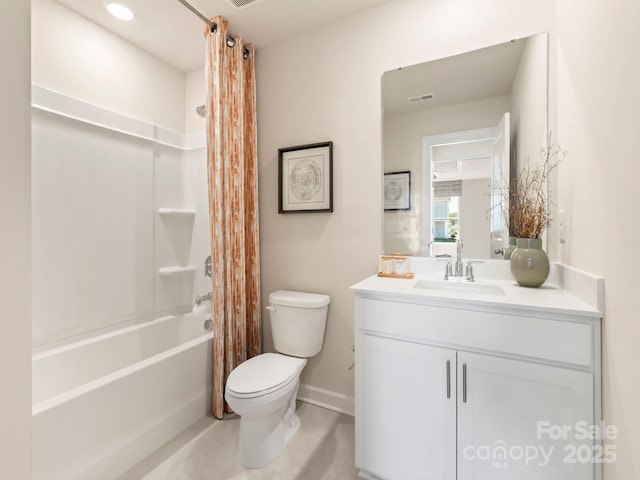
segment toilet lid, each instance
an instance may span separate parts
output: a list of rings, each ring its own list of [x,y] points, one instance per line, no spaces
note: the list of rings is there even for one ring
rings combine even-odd
[[[262,392],[273,389],[283,384],[287,383],[298,374],[305,364],[305,359],[287,356],[274,353],[267,353],[252,358],[244,362],[234,369],[229,376],[227,381],[226,388],[231,391],[241,395],[254,394],[258,395]]]

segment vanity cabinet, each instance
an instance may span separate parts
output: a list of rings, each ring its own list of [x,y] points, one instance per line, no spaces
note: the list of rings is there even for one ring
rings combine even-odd
[[[530,312],[518,309],[487,307],[467,308],[431,305],[427,300],[415,303],[356,294],[356,463],[362,478],[396,480],[592,480],[600,478],[600,470],[595,463],[575,460],[574,448],[594,449],[594,440],[576,438],[575,427],[579,421],[591,426],[599,421],[599,319]],[[551,426],[566,429],[564,439],[548,433]]]
[[[456,465],[456,394],[455,377],[456,351],[397,339],[361,333],[357,340],[356,351],[361,351],[356,360],[360,380],[357,396],[363,407],[356,412],[358,444],[367,455],[362,466],[384,478],[395,478],[409,480],[455,479]]]
[[[563,462],[571,453],[564,450],[566,442],[555,442],[546,435],[538,434],[538,422],[546,422],[550,425],[574,426],[577,422],[586,421],[591,426],[594,422],[593,397],[593,378],[589,373],[570,369],[483,355],[460,352],[458,356],[458,371],[459,389],[466,392],[458,403],[457,417],[458,425],[458,448],[457,479],[510,479],[581,480],[593,479],[593,466],[589,464],[571,464]],[[570,444],[575,443],[573,438],[568,438]],[[523,458],[519,458],[522,449]]]

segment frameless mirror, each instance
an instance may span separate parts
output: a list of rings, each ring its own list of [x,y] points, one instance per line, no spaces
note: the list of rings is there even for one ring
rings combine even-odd
[[[507,246],[509,234],[504,217],[509,186],[526,158],[535,163],[547,141],[547,33],[537,35],[462,54],[384,73],[382,78],[384,181],[383,247],[385,253],[402,253],[420,256],[455,256],[455,240],[464,240],[464,256],[468,258],[503,258],[500,249]]]

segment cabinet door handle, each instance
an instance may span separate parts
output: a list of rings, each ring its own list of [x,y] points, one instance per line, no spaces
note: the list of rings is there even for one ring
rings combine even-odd
[[[463,386],[463,403],[467,403],[467,368],[466,363],[464,363],[462,369],[463,380],[462,378]]]
[[[451,367],[450,360],[446,360],[446,383],[447,399],[450,399],[451,395]]]

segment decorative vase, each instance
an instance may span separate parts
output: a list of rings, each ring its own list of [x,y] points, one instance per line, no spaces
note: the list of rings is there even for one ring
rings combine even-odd
[[[526,287],[540,287],[546,280],[548,276],[550,268],[549,260],[547,255],[542,248],[542,239],[518,238],[516,242],[516,248],[513,252],[510,259],[510,267],[512,275],[519,285]]]
[[[509,241],[508,246],[504,252],[503,257],[506,260],[510,260],[512,254],[516,247],[516,242],[517,238],[515,237],[509,237]]]

